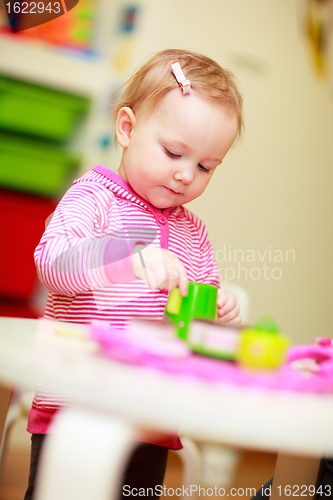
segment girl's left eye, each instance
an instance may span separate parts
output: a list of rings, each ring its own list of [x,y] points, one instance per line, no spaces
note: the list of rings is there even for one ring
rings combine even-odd
[[[176,154],[172,152],[166,148],[164,148],[165,152],[167,155],[168,156],[171,158],[178,159],[176,158],[181,158],[181,155]]]
[[[208,173],[210,169],[209,169],[205,167],[201,164],[198,165],[200,170],[204,172]]]

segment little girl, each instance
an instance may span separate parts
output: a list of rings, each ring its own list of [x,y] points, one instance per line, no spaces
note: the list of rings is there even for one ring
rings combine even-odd
[[[205,226],[197,217],[183,206],[203,193],[216,169],[242,131],[242,99],[231,74],[207,57],[184,50],[166,50],[157,54],[133,75],[115,109],[117,139],[123,150],[121,162],[116,172],[99,164],[75,182],[60,202],[35,252],[35,259],[39,277],[49,290],[45,318],[76,323],[88,323],[99,318],[122,329],[133,316],[157,320],[162,320],[170,289],[177,287],[185,297],[189,280],[219,286],[218,270]],[[134,454],[123,479],[123,486],[146,488],[163,484],[168,448],[181,449],[179,436],[166,436],[157,442],[141,443]],[[39,453],[53,415],[65,401],[60,397],[39,392],[35,396],[29,416],[28,431],[32,433],[32,455],[28,489],[24,500],[32,498]],[[217,305],[219,322],[238,325],[241,321],[235,299],[219,288]]]

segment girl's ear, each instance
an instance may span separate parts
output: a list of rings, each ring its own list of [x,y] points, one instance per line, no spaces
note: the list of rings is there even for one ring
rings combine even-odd
[[[116,121],[116,133],[117,139],[121,147],[126,148],[128,147],[130,141],[130,137],[131,133],[135,126],[136,122],[136,118],[131,108],[127,107],[124,107],[119,110]]]

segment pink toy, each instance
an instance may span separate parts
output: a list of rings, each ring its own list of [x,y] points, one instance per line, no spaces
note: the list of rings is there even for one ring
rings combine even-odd
[[[332,377],[333,381],[333,349],[331,348],[331,344],[327,344],[326,343],[327,347],[309,345],[302,345],[293,347],[289,350],[287,362],[290,364],[296,361],[301,360],[313,360],[315,363],[317,373],[325,376]]]
[[[103,354],[113,359],[128,363],[144,365],[157,362],[158,363],[167,358],[176,359],[180,357],[183,358],[189,354],[189,350],[185,344],[180,340],[174,338],[172,325],[159,323],[159,334],[156,336],[156,327],[154,321],[141,321],[134,322],[125,330],[116,329],[105,322],[95,322],[91,325],[89,335],[92,340],[100,344]]]
[[[314,343],[321,346],[325,347],[329,347],[333,348],[333,340],[329,338],[325,337],[315,337],[313,340]]]
[[[311,393],[333,393],[333,350],[329,347],[306,345],[295,346],[289,349],[287,363],[275,371],[263,371],[245,370],[235,363],[218,359],[214,359],[190,352],[180,340],[171,337],[166,325],[164,325],[166,335],[157,335],[154,325],[149,334],[143,337],[141,332],[136,331],[137,326],[133,325],[129,330],[116,330],[102,323],[91,325],[90,332],[91,339],[98,342],[105,356],[116,361],[137,365],[177,375],[189,376],[214,383],[224,383],[265,388],[276,390],[282,390]],[[315,371],[298,370],[293,367],[296,361],[304,360],[313,359],[319,369]],[[152,326],[154,322],[141,322]],[[144,325],[143,330],[147,329]]]

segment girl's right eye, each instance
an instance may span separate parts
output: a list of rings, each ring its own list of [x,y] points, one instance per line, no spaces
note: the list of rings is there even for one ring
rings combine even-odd
[[[166,148],[164,148],[166,155],[169,156],[169,157],[174,159],[181,158],[181,155],[176,154]]]

